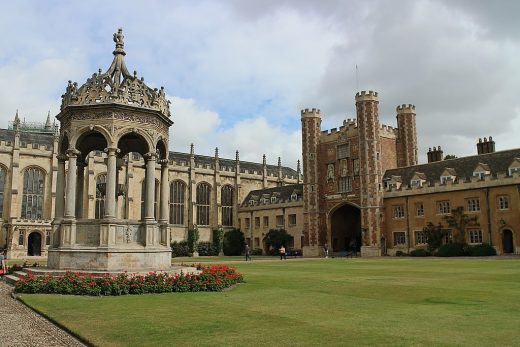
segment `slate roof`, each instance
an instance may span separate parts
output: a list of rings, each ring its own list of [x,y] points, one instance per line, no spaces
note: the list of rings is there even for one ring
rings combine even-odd
[[[384,175],[384,180],[389,180],[394,176],[400,176],[403,182],[408,184],[416,172],[424,173],[427,181],[439,181],[442,173],[449,167],[454,170],[458,179],[467,179],[473,175],[473,171],[481,164],[485,164],[489,167],[491,174],[496,176],[497,173],[507,173],[510,165],[516,158],[520,158],[520,148],[513,149],[478,155],[440,161],[424,164],[387,170]]]
[[[296,192],[298,201],[303,199],[303,184],[291,184],[293,185],[288,185],[251,191],[246,197],[243,202],[241,206],[245,207],[249,206],[249,201],[253,199],[256,203],[258,205],[262,203],[262,199],[268,199],[270,204],[271,197],[276,197],[277,199],[276,203],[287,202],[291,201],[291,195]]]
[[[22,147],[24,147],[23,143],[24,144],[35,144],[44,145],[51,149],[52,149],[54,142],[54,137],[53,133],[32,131],[31,132],[21,131],[20,134],[20,142]],[[9,141],[14,143],[15,131],[6,129],[0,129],[0,141]]]

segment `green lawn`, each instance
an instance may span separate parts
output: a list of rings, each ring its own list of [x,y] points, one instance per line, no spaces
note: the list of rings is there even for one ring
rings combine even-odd
[[[230,291],[221,293],[190,293],[110,297],[83,297],[40,295],[21,295],[23,301],[64,325],[95,345],[104,346],[359,346],[517,346],[520,340],[520,260],[418,259],[387,259],[330,259],[242,262],[233,263],[245,276],[247,282]]]

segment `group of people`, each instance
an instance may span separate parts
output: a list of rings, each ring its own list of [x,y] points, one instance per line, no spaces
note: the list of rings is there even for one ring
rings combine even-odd
[[[244,252],[245,254],[245,261],[251,261],[251,252],[250,248],[248,244],[247,245],[246,243]],[[284,260],[288,259],[286,257],[286,250],[284,246],[282,245],[279,249],[280,260],[284,259]]]

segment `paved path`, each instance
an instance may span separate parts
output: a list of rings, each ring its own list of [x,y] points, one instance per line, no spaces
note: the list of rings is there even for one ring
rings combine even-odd
[[[11,297],[12,288],[4,282],[0,280],[0,347],[29,346],[57,346],[84,346],[83,344],[50,322],[21,303]]]

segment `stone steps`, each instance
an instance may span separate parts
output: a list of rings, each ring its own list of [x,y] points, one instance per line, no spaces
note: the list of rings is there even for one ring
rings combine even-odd
[[[14,286],[20,279],[20,278],[15,275],[6,275],[3,277],[5,282],[10,285]]]

